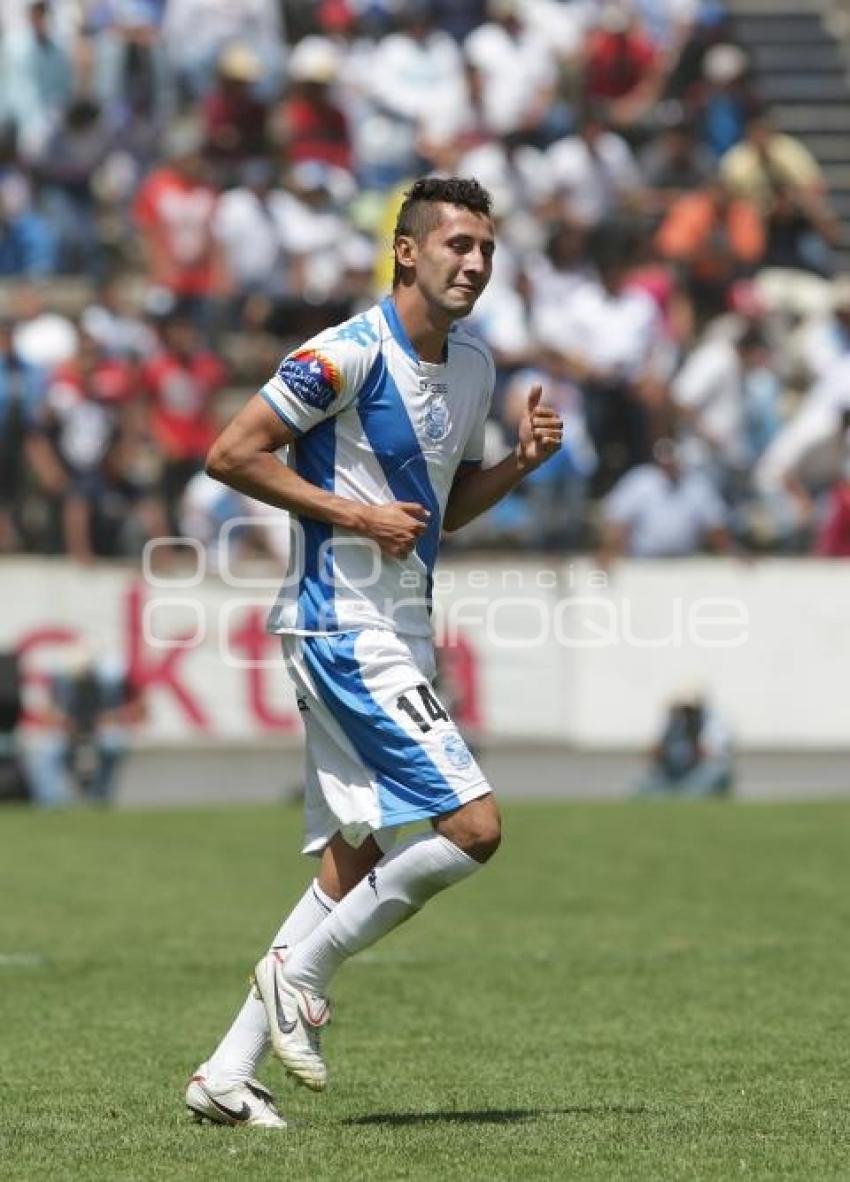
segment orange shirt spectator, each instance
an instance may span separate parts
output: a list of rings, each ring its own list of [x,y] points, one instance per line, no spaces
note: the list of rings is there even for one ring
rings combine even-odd
[[[677,262],[687,263],[704,279],[726,272],[731,262],[743,267],[755,266],[764,254],[766,242],[764,225],[756,207],[745,199],[729,199],[721,189],[714,189],[684,195],[674,202],[656,234],[655,244],[662,257]]]

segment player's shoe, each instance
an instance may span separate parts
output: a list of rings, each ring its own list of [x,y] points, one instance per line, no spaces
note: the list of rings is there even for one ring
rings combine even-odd
[[[325,1090],[327,1080],[327,1068],[321,1056],[320,1030],[330,1019],[330,1003],[323,998],[292,986],[283,977],[285,954],[279,949],[273,949],[257,963],[254,974],[254,983],[267,1012],[273,1052],[296,1080],[315,1091]]]
[[[275,1128],[287,1128],[286,1122],[279,1113],[271,1093],[258,1081],[252,1078],[241,1083],[219,1088],[207,1077],[207,1064],[202,1064],[190,1080],[185,1091],[185,1102],[190,1117],[199,1124],[204,1121],[231,1126],[245,1126]]]

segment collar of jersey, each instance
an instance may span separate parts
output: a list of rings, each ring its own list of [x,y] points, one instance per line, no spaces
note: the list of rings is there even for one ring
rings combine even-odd
[[[448,340],[444,346],[443,358],[440,363],[426,362],[420,358],[407,334],[391,296],[386,296],[380,303],[381,310],[394,338],[404,351],[417,365],[438,367],[445,364],[448,358]]]

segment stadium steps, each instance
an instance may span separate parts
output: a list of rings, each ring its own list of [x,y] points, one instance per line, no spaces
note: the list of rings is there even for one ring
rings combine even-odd
[[[757,95],[774,109],[777,126],[802,140],[817,159],[824,172],[834,209],[843,223],[843,242],[836,252],[839,267],[850,272],[850,57],[848,43],[836,34],[844,27],[836,18],[837,9],[827,0],[728,0],[733,34],[749,55]]]

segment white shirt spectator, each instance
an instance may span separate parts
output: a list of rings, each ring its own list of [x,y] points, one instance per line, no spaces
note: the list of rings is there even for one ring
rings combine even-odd
[[[633,380],[641,378],[652,367],[665,343],[661,316],[654,301],[644,291],[625,288],[614,295],[595,280],[586,282],[577,287],[557,322],[552,318],[552,339],[545,342],[561,352],[579,356],[595,370],[611,378]]]
[[[846,452],[843,416],[850,411],[850,356],[846,356],[831,367],[806,397],[793,417],[778,434],[766,451],[755,469],[754,477],[757,488],[767,494],[781,490],[789,477],[796,476],[813,485],[828,485],[840,475]]]
[[[522,129],[546,102],[557,81],[556,61],[549,43],[534,30],[522,29],[514,37],[503,25],[487,22],[474,30],[465,41],[464,50],[468,62],[480,75],[482,90],[482,105],[485,127],[495,135],[504,135]]]
[[[554,348],[560,348],[563,336],[563,325],[565,313],[579,289],[589,282],[596,282],[586,264],[567,269],[555,267],[546,255],[536,254],[530,257],[525,267],[530,289],[530,323],[532,332],[537,340]]]
[[[689,357],[671,385],[674,404],[690,413],[692,429],[721,461],[733,467],[745,464],[748,458],[745,431],[742,390],[743,370],[739,354],[732,341],[717,339],[699,345]]]
[[[255,289],[268,290],[276,286],[282,292],[285,282],[285,273],[279,225],[281,213],[274,211],[281,195],[279,191],[271,192],[264,203],[256,191],[246,186],[223,192],[216,207],[213,225],[213,233],[223,249],[228,270],[238,287],[244,291]]]
[[[471,115],[462,54],[451,37],[440,31],[433,31],[422,41],[401,32],[383,38],[376,47],[372,61],[372,96],[386,111],[415,125],[429,136],[439,140],[450,139],[469,124]]]
[[[568,214],[589,226],[597,224],[616,210],[625,195],[641,188],[641,175],[635,158],[624,139],[612,132],[606,132],[599,137],[593,152],[582,137],[572,135],[554,143],[547,151],[554,189],[563,195]]]
[[[598,5],[596,0],[569,0],[568,4],[556,0],[525,0],[523,7],[523,16],[526,26],[549,45],[560,61],[568,61],[580,56],[587,30],[594,24]]]
[[[18,323],[14,331],[14,343],[16,351],[23,360],[30,364],[49,371],[63,362],[69,361],[77,353],[78,335],[72,321],[58,313],[44,312]]]
[[[799,350],[801,362],[812,378],[817,380],[825,376],[835,363],[850,354],[850,329],[833,316],[811,320],[802,330]]]
[[[675,483],[655,464],[647,464],[638,467],[625,474],[610,493],[605,503],[606,521],[627,527],[626,553],[631,556],[648,558],[686,556],[697,552],[707,531],[726,525],[726,510],[711,482],[699,472],[685,472]]]
[[[275,219],[280,244],[290,260],[297,260],[301,269],[302,293],[307,299],[320,301],[333,295],[338,288],[345,268],[344,256],[346,244],[353,234],[349,223],[333,204],[315,206],[303,201],[295,194],[284,189],[273,195],[272,210]]]
[[[179,61],[184,57],[193,60],[209,54],[214,55],[223,47],[236,42],[268,50],[279,48],[282,54],[284,48],[279,5],[273,0],[167,0],[162,31],[163,42]]]

